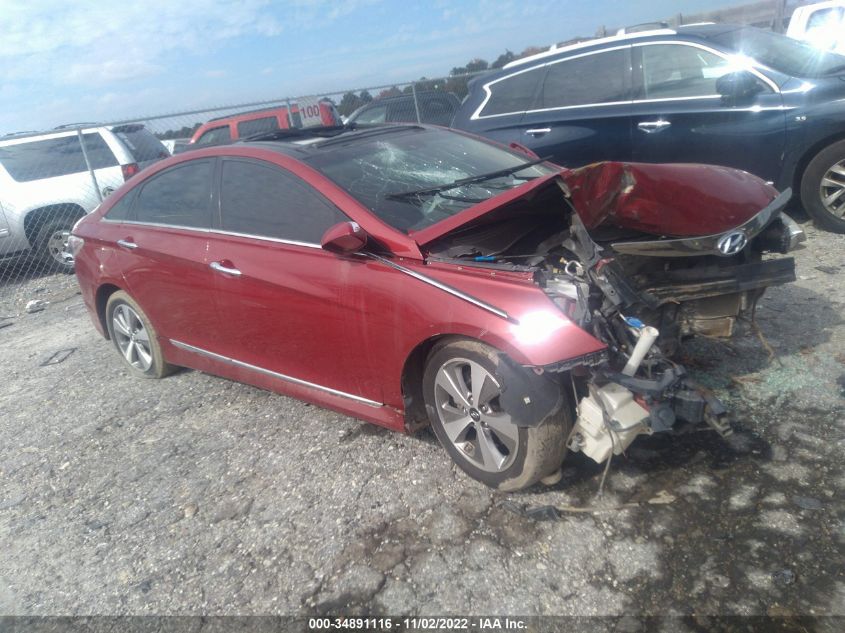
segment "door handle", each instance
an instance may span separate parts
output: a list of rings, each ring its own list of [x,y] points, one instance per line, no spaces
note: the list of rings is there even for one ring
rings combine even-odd
[[[545,127],[547,128],[541,128],[529,129],[524,132],[525,134],[535,136],[541,136],[546,134],[550,132],[552,128]]]
[[[242,274],[241,271],[235,268],[231,267],[224,266],[222,262],[210,262],[210,267],[214,270],[221,273],[234,276],[239,276]]]
[[[135,249],[139,246],[131,240],[131,238],[127,239],[122,239],[117,241],[117,244],[122,247],[130,250]]]
[[[638,128],[647,133],[659,131],[667,127],[671,126],[671,122],[667,121],[663,119],[659,119],[655,121],[645,121],[638,123]]]

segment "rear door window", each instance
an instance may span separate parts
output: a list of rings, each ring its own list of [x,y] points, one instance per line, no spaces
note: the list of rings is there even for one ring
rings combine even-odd
[[[228,125],[227,125],[206,130],[198,140],[196,144],[199,145],[214,145],[228,143],[231,141],[231,133]]]
[[[170,168],[157,175],[143,185],[132,208],[135,221],[142,222],[194,228],[209,228],[211,224],[211,188],[214,160],[197,160]]]
[[[223,164],[220,197],[221,229],[230,232],[316,244],[320,243],[322,236],[329,227],[348,218],[320,194],[295,176],[269,164],[239,160],[225,160]]]
[[[278,121],[275,116],[271,116],[239,122],[237,125],[239,139],[279,129]]]
[[[626,48],[587,55],[550,64],[544,78],[535,109],[555,108],[630,101],[630,48]]]
[[[13,179],[19,182],[24,182],[66,175],[86,171],[87,168],[78,138],[75,134],[62,137],[10,145],[0,148],[0,161]]]
[[[115,221],[122,221],[130,218],[130,211],[132,206],[132,202],[135,197],[136,191],[132,190],[125,195],[112,206],[106,214],[105,216],[108,220]]]
[[[539,88],[546,71],[546,67],[540,67],[506,77],[488,85],[491,94],[480,115],[485,116],[525,112],[532,109]]]

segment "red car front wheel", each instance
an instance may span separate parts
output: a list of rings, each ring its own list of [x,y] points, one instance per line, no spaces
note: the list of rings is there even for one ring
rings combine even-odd
[[[426,408],[434,431],[441,443],[459,467],[471,477],[491,487],[509,491],[525,488],[556,471],[560,466],[565,453],[565,441],[571,427],[571,414],[568,405],[536,426],[519,426],[501,405],[500,396],[507,387],[499,368],[501,354],[489,346],[473,341],[456,341],[435,349],[430,356],[423,379]]]

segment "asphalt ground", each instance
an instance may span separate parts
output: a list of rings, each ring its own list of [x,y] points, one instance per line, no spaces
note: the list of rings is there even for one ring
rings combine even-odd
[[[728,442],[710,432],[638,439],[624,456],[613,459],[604,494],[596,497],[602,468],[576,454],[567,458],[561,483],[516,494],[493,493],[455,469],[429,430],[415,436],[400,435],[302,402],[187,369],[158,382],[131,377],[110,343],[100,338],[89,321],[73,276],[15,277],[0,292],[0,358],[0,615],[163,615],[347,614],[696,615],[845,616],[845,532],[843,494],[845,487],[845,238],[805,226],[810,240],[796,255],[799,279],[795,284],[772,289],[760,304],[756,318],[775,355],[772,359],[747,325],[728,343],[697,339],[685,349],[687,367],[730,405],[737,431]],[[33,298],[49,302],[44,310],[30,314],[22,309]],[[44,365],[59,350],[72,350],[62,362]],[[823,621],[835,631],[843,620]]]

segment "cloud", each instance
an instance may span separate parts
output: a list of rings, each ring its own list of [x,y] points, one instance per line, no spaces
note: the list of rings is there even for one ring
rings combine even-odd
[[[160,72],[163,67],[141,60],[129,60],[121,61],[110,59],[99,62],[89,63],[74,63],[67,69],[67,73],[62,79],[69,83],[111,83],[139,78],[154,75]]]
[[[283,32],[284,26],[274,14],[273,5],[267,0],[242,0],[237,3],[224,3],[214,0],[148,0],[144,2],[108,3],[81,0],[76,2],[52,0],[30,3],[13,0],[0,0],[0,13],[3,17],[3,36],[0,40],[0,81],[19,81],[37,76],[61,83],[100,84],[156,74],[180,55],[204,53],[234,38],[244,36],[274,37]]]
[[[217,69],[212,70],[208,70],[203,73],[204,76],[210,78],[221,78],[227,76],[228,72],[225,70]]]

